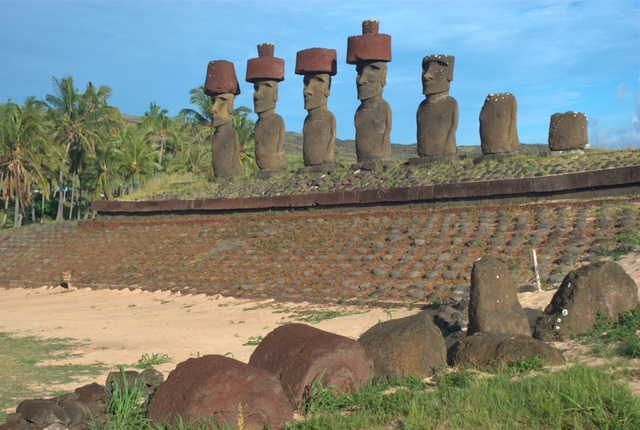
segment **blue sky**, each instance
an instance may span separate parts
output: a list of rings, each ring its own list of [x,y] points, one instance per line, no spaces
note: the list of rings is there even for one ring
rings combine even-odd
[[[23,102],[30,94],[42,99],[53,91],[52,77],[73,76],[76,86],[83,90],[88,81],[113,88],[111,103],[129,115],[142,115],[154,101],[174,115],[189,104],[189,90],[203,84],[208,61],[222,59],[234,62],[242,92],[235,103],[253,108],[252,85],[244,81],[247,60],[257,56],[256,44],[274,42],[276,56],[285,59],[285,81],[281,82],[277,111],[284,119],[287,130],[301,132],[306,112],[303,108],[302,77],[294,74],[296,51],[313,47],[334,48],[338,54],[338,73],[333,79],[329,108],[336,115],[338,139],[354,138],[353,115],[359,104],[356,96],[355,67],[346,63],[347,36],[361,34],[361,21],[371,18],[380,19],[380,32],[392,36],[392,55],[384,95],[393,111],[392,143],[410,144],[416,142],[415,112],[423,97],[420,78],[422,57],[431,54],[455,55],[455,69],[450,94],[457,99],[460,110],[457,145],[479,145],[478,115],[488,93],[512,92],[518,101],[518,129],[521,143],[547,143],[550,116],[555,112],[580,111],[588,115],[590,143],[602,147],[640,147],[640,2],[619,0],[565,1],[544,0],[478,1],[329,1],[80,1],[0,1],[0,101]]]

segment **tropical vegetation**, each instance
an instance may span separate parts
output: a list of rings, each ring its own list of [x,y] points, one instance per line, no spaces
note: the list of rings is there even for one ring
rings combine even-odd
[[[169,116],[169,111],[153,101],[139,121],[125,115],[109,103],[113,91],[107,86],[97,86],[88,81],[83,90],[77,88],[71,75],[52,79],[53,91],[42,100],[29,96],[22,105],[9,99],[6,103],[0,102],[0,195],[2,201],[0,220],[0,228],[12,226],[16,229],[26,222],[43,222],[52,218],[57,222],[90,217],[90,202],[96,199],[111,199],[131,192],[160,172],[213,177],[209,140],[214,131],[209,114],[212,103],[201,86],[190,90],[190,102],[194,109],[184,108],[175,116]],[[257,170],[253,153],[254,143],[253,139],[254,123],[249,117],[251,109],[241,105],[234,112],[233,125],[240,137],[242,166],[247,174]]]

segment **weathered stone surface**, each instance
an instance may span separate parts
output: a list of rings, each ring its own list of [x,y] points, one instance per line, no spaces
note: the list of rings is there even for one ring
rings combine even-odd
[[[423,93],[426,98],[419,106],[416,114],[417,124],[417,138],[418,156],[423,157],[443,157],[455,155],[457,151],[456,146],[455,134],[458,124],[458,105],[456,100],[449,96],[450,83],[453,78],[454,60],[453,56],[437,54],[424,57],[422,63],[422,75]]]
[[[381,62],[366,63],[362,62],[357,65],[358,76],[357,82],[361,103],[355,114],[356,142],[356,154],[358,163],[370,161],[386,161],[391,159],[392,152],[390,140],[390,134],[392,123],[391,107],[382,97],[382,89],[386,82],[386,64]],[[366,90],[371,96],[364,94],[366,87],[371,90]]]
[[[305,166],[311,166],[330,165],[336,162],[334,143],[335,145],[336,121],[334,115],[327,110],[326,105],[309,110],[303,126],[303,157]]]
[[[240,147],[239,138],[236,130],[232,127],[230,122],[215,127],[217,128],[212,138],[212,163],[214,171],[214,176],[222,178],[231,178],[242,174],[240,162]],[[233,109],[233,102],[230,107]]]
[[[303,400],[310,397],[312,384],[316,381],[320,381],[323,387],[333,386],[337,392],[346,392],[354,390],[367,381],[371,373],[372,362],[367,356],[363,347],[356,341],[303,324],[288,324],[277,328],[266,336],[250,357],[249,365],[277,374],[291,403],[296,409],[300,409]]]
[[[336,64],[337,54],[335,50],[322,48],[311,48],[297,52],[296,69],[295,73],[304,75],[303,86],[304,108],[309,112],[303,124],[303,158],[306,167],[330,165],[336,162],[334,146],[336,129],[336,121],[334,115],[326,108],[331,85],[331,76],[336,75]]]
[[[255,143],[255,155],[256,163],[261,170],[266,171],[277,171],[286,170],[287,166],[287,162],[284,148],[285,138],[285,126],[284,121],[281,116],[276,113],[274,103],[274,108],[259,112],[255,109],[258,114],[258,120],[255,125],[254,137]],[[257,89],[255,93],[264,92],[261,88],[265,88],[264,82],[261,84],[256,84]]]
[[[270,43],[258,44],[258,57],[249,59],[247,63],[246,81],[254,84],[254,109],[258,116],[254,131],[256,163],[261,170],[269,171],[274,170],[286,170],[287,164],[284,148],[285,132],[285,125],[281,116],[276,113],[276,103],[278,99],[278,82],[284,80],[284,59],[274,58],[274,45]]]
[[[279,82],[284,80],[284,59],[274,57],[275,46],[271,43],[263,43],[258,45],[257,44],[258,57],[247,60],[246,81],[248,82],[255,83],[261,80],[273,80]]]
[[[347,63],[356,65],[357,76],[356,80],[358,99],[362,102],[355,113],[356,143],[356,153],[358,163],[373,161],[386,161],[391,159],[391,151],[390,134],[392,121],[390,105],[382,98],[383,88],[386,84],[387,62],[391,60],[391,36],[378,34],[378,20],[368,20],[363,22],[363,36],[351,36],[348,41]]]
[[[564,278],[561,285],[542,315],[538,319],[535,326],[534,337],[544,341],[556,341],[567,340],[573,335],[577,335],[589,330],[596,324],[598,312],[602,312],[606,317],[617,319],[620,312],[635,308],[638,304],[638,291],[637,286],[631,277],[615,262],[608,261],[589,264],[571,272]]]
[[[238,405],[242,405],[245,429],[260,429],[266,425],[276,429],[293,419],[293,410],[276,375],[261,369],[250,366],[234,359],[217,355],[207,355],[202,357],[189,359],[179,364],[169,375],[166,381],[160,385],[149,405],[149,418],[158,421],[166,420],[175,425],[174,415],[179,414],[184,422],[194,423],[203,418],[213,418],[219,426],[237,423]]]
[[[485,256],[475,262],[471,273],[471,288],[469,310],[469,323],[467,336],[486,331],[511,334],[531,335],[526,315],[517,298],[517,291],[511,278],[506,264],[492,257]]]
[[[295,73],[300,75],[324,73],[335,76],[337,72],[337,52],[335,49],[317,48],[310,48],[297,52],[296,59]]]
[[[18,405],[16,412],[21,414],[21,418],[27,422],[39,425],[44,425],[52,423],[57,423],[68,424],[70,420],[63,408],[51,402],[44,400],[25,400]]]
[[[516,125],[517,119],[517,103],[515,97],[510,93],[499,93],[497,94],[489,94],[485,100],[479,116],[481,148],[483,155],[494,154],[502,154],[517,153],[520,146]]]
[[[365,20],[362,24],[362,35],[352,36],[348,38],[347,55],[347,64],[356,64],[362,61],[382,61],[387,62],[391,61],[391,36],[379,33],[379,20]]]
[[[446,365],[446,347],[441,332],[426,312],[411,316],[378,323],[366,331],[358,340],[363,347],[369,357],[373,359],[373,372],[375,376],[387,378],[395,374],[427,377],[442,366]]]
[[[451,346],[447,352],[447,361],[450,366],[482,368],[491,364],[503,362],[508,364],[513,361],[535,356],[544,360],[548,366],[564,365],[565,361],[561,351],[529,336],[490,332],[482,332],[468,336]]]
[[[570,111],[565,113],[556,113],[551,116],[548,141],[550,151],[556,151],[577,150],[584,149],[588,142],[587,116],[583,113]]]
[[[204,87],[204,93],[209,96],[213,96],[221,94],[230,93],[234,95],[240,95],[240,88],[237,79],[233,62],[224,60],[209,61]]]
[[[223,60],[217,60],[209,63],[204,89],[205,94],[211,96],[213,104],[210,112],[212,120],[212,124],[216,129],[212,139],[212,163],[215,176],[228,178],[242,174],[239,158],[240,148],[238,135],[231,125],[231,121],[233,116],[235,95],[241,94],[233,63]]]

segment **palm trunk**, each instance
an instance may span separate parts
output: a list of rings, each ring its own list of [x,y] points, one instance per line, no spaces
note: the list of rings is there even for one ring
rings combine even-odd
[[[45,198],[44,189],[42,194],[41,201],[41,212],[40,223],[42,224],[44,220],[44,214]]]
[[[6,225],[8,209],[9,202],[9,198],[8,194],[5,198],[4,203],[4,208],[3,213],[2,220],[0,223],[0,228],[4,228],[5,224]]]
[[[77,213],[77,221],[80,221],[81,215],[81,207],[80,203],[82,198],[82,180],[80,176],[78,179],[79,189],[77,203],[78,212]]]
[[[68,221],[71,221],[73,218],[74,198],[75,190],[75,185],[76,173],[74,173],[72,177],[72,191],[70,201],[70,208]]]
[[[64,173],[60,172],[59,177],[59,200],[58,209],[56,217],[56,222],[60,222],[64,221],[63,213],[64,207],[64,202],[65,198],[64,193],[64,179],[63,174]]]
[[[18,185],[16,181],[16,186],[14,198],[14,228],[19,228],[21,223],[20,215],[19,211],[20,207],[19,202],[19,194]]]

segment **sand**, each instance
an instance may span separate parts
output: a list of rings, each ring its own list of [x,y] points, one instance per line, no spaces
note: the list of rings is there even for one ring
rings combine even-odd
[[[82,342],[76,349],[82,356],[56,363],[84,364],[101,363],[107,366],[104,374],[96,379],[82,380],[56,388],[69,391],[79,386],[93,382],[104,383],[108,372],[116,370],[118,364],[133,365],[145,354],[167,354],[174,361],[155,367],[166,375],[179,363],[191,357],[208,354],[228,354],[246,363],[256,346],[244,345],[251,339],[266,335],[283,322],[294,321],[296,313],[313,314],[333,310],[351,314],[325,320],[313,325],[318,328],[356,339],[365,331],[380,321],[407,316],[420,312],[428,312],[434,315],[438,311],[402,308],[388,309],[346,306],[329,306],[306,303],[277,303],[272,300],[258,301],[240,300],[223,296],[183,295],[179,293],[118,290],[102,290],[80,289],[69,291],[62,287],[44,287],[37,288],[0,289],[0,331],[17,336],[35,336],[43,338],[72,338]],[[532,324],[539,312],[550,302],[555,290],[518,294],[518,298]],[[640,253],[627,255],[620,263],[639,286],[640,284]],[[462,331],[445,338],[448,347],[467,334]],[[577,354],[578,348],[567,344],[565,350]]]

